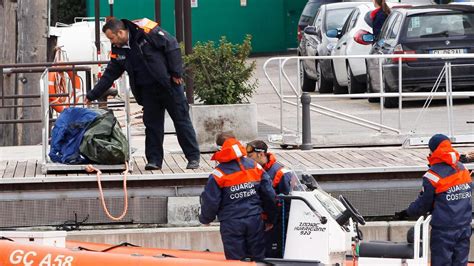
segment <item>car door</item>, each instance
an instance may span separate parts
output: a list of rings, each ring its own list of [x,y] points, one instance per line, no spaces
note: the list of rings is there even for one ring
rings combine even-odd
[[[317,34],[313,35],[305,34],[306,41],[305,46],[306,53],[305,55],[309,56],[313,56],[317,55],[318,47],[321,43],[321,39],[322,37],[321,33],[322,27],[322,19],[324,17],[325,9],[323,5],[319,10],[314,21],[313,25],[316,29]],[[310,60],[304,60],[304,66],[306,73],[312,77],[316,77],[316,63],[314,59]]]
[[[384,24],[378,37],[375,41],[370,54],[377,54],[381,55],[387,53],[391,50],[393,51],[394,43],[395,39],[391,37],[392,33],[392,29],[395,22],[397,18],[401,20],[401,15],[395,12],[392,12]],[[369,86],[372,91],[380,91],[380,79],[379,62],[382,61],[382,62],[386,59],[373,58],[375,59],[366,59],[369,76],[369,80],[370,84]]]
[[[354,26],[356,22],[358,15],[360,12],[358,8],[355,8],[352,12],[346,21],[342,29],[341,35],[342,35],[334,47],[332,55],[345,55],[345,49],[347,45],[347,41],[350,37],[348,33]],[[333,59],[334,73],[335,77],[337,81],[340,86],[347,86],[347,81],[346,58],[337,58]]]

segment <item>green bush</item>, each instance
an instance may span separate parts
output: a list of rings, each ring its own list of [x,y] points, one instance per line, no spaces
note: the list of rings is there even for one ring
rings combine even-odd
[[[218,47],[212,40],[204,43],[197,42],[195,46],[192,54],[184,56],[184,61],[187,69],[192,69],[194,77],[194,92],[197,99],[203,103],[208,105],[221,104],[229,104],[248,103],[249,99],[255,91],[257,87],[257,80],[250,81],[256,66],[255,60],[249,64],[245,62],[251,51],[251,36],[248,34],[242,44],[231,44],[225,37],[221,37]]]

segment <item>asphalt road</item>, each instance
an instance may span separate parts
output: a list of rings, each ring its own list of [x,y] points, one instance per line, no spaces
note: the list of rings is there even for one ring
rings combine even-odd
[[[375,130],[353,124],[313,112],[311,114],[312,141],[315,146],[349,146],[370,145],[400,144],[407,138],[429,137],[436,133],[448,134],[448,116],[445,99],[434,100],[428,109],[422,112],[422,108],[425,101],[421,99],[404,101],[401,116],[400,134],[385,130]],[[259,85],[258,90],[250,101],[258,104],[258,121],[279,128],[280,128],[280,99],[265,76],[262,65],[271,57],[260,57],[251,59],[257,61],[257,68],[254,75],[258,79]],[[322,106],[378,123],[381,119],[379,104],[369,103],[367,99],[333,98],[313,98],[311,102]],[[474,138],[474,124],[466,122],[474,120],[474,101],[468,98],[454,99],[453,135],[462,138]],[[283,125],[285,129],[285,134],[295,134],[297,129],[297,108],[289,104],[283,104]],[[383,109],[383,124],[393,128],[399,129],[399,109]],[[296,60],[286,63],[285,70],[295,87],[298,78]],[[279,75],[278,61],[274,61],[268,65],[267,70],[271,79],[277,86]],[[285,95],[294,95],[287,82],[283,82],[282,88]]]

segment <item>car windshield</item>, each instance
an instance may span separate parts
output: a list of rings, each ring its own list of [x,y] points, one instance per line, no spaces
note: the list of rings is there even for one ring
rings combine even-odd
[[[321,3],[319,2],[308,2],[302,12],[299,23],[302,24],[311,24],[313,21],[317,11],[321,5]]]
[[[457,36],[474,35],[474,13],[458,13],[456,14],[441,14],[419,15],[409,17],[407,31],[407,38],[427,38],[446,37]]]
[[[340,30],[344,24],[346,20],[353,8],[343,8],[345,9],[340,9],[328,10],[326,14],[325,22],[325,31],[329,30],[330,29],[336,29]]]

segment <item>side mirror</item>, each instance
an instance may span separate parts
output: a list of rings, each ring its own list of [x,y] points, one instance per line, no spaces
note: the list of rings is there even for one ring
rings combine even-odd
[[[362,36],[362,40],[365,42],[369,43],[373,43],[374,41],[374,36],[373,34],[367,33],[368,34],[363,34]]]
[[[304,33],[310,35],[317,35],[316,27],[314,26],[308,26],[304,29]]]
[[[336,29],[331,29],[326,32],[327,37],[332,38],[338,38],[341,36],[339,36],[340,34],[338,30]]]

